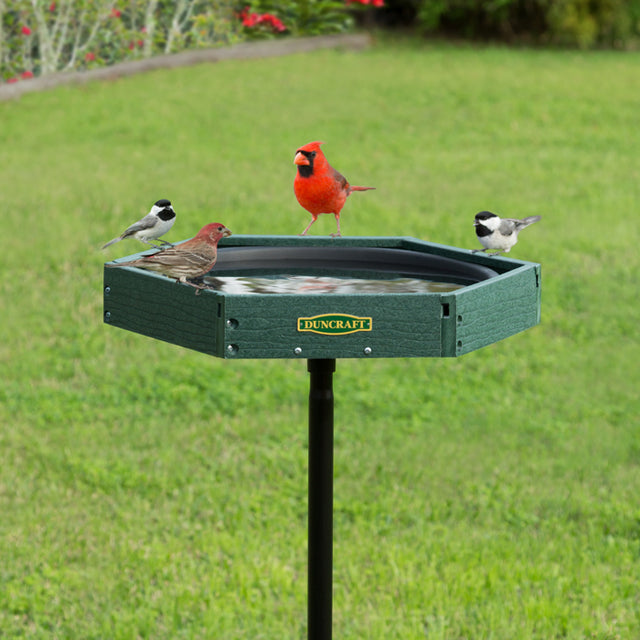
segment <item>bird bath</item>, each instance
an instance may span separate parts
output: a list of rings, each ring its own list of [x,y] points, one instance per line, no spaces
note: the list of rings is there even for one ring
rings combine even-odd
[[[359,237],[233,236],[220,242],[218,263],[204,281],[209,286],[198,295],[193,288],[156,273],[130,267],[104,269],[104,321],[109,324],[222,358],[305,358],[310,376],[309,412],[308,635],[309,640],[331,639],[332,601],[333,482],[333,375],[337,358],[410,357],[456,357],[500,340],[540,323],[540,265],[502,257],[490,257],[471,251],[404,237]]]

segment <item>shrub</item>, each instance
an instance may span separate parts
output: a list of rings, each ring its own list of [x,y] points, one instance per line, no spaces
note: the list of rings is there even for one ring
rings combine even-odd
[[[67,0],[47,2],[30,2],[26,0],[0,0],[0,78],[7,80],[15,79],[24,74],[43,75],[63,70],[89,68],[108,65],[118,61],[174,52],[187,48],[208,47],[238,41],[241,28],[230,1],[222,0],[214,3],[200,0],[180,0],[173,2],[162,0],[117,0],[98,2],[94,0]]]
[[[244,10],[249,16],[266,17],[265,29],[252,29],[246,33],[250,37],[262,37],[277,32],[286,32],[295,36],[307,36],[345,32],[353,28],[355,14],[374,7],[380,7],[384,6],[384,0],[292,0],[276,2],[275,0],[255,0]],[[283,26],[283,29],[272,28],[270,21],[274,19]]]
[[[92,68],[109,65],[116,62],[169,53],[191,48],[208,47],[233,43],[243,39],[269,37],[280,34],[309,35],[341,32],[352,28],[354,11],[367,5],[381,6],[384,0],[292,0],[282,3],[258,0],[247,6],[239,5],[237,0],[219,0],[215,2],[199,0],[62,0],[58,1],[0,0],[0,80],[11,82],[63,70]]]
[[[636,0],[563,0],[555,3],[550,3],[546,15],[552,38],[555,42],[577,45],[584,48],[598,44],[621,47],[626,45],[640,34],[640,2]]]
[[[497,38],[508,41],[522,41],[577,46],[584,48],[595,46],[625,47],[636,41],[640,35],[640,0],[389,0],[381,16],[388,23],[414,24],[422,33],[440,33],[471,38]]]

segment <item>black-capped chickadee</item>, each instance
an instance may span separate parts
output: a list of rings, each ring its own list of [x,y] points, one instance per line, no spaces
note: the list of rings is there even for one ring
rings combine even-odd
[[[475,215],[474,225],[477,237],[484,249],[473,250],[473,253],[490,250],[496,250],[496,252],[488,255],[497,255],[504,252],[508,252],[517,242],[518,233],[526,227],[540,220],[542,216],[533,216],[527,217],[521,220],[508,218],[501,218],[492,212],[486,211],[482,211]]]
[[[158,249],[162,248],[150,241],[156,240],[169,231],[175,222],[176,215],[170,201],[166,199],[160,199],[152,207],[149,213],[141,219],[127,228],[121,235],[106,243],[102,248],[103,249],[121,240],[128,238],[135,238]],[[172,244],[163,240],[159,240],[165,245],[173,246]]]

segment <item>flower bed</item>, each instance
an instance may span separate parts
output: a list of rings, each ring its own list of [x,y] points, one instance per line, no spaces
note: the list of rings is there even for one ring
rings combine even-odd
[[[0,82],[12,83],[65,70],[89,70],[111,65],[118,62],[141,59],[187,50],[228,45],[251,39],[280,37],[284,35],[300,36],[347,32],[353,28],[353,8],[381,7],[384,0],[297,0],[272,6],[262,2],[239,7],[231,0],[222,0],[214,4],[200,0],[179,0],[170,4],[156,0],[64,1],[47,3],[24,0],[0,0]]]

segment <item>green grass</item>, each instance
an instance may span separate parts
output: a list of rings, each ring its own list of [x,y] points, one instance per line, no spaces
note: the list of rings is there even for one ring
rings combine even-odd
[[[626,639],[640,636],[640,486],[638,301],[640,169],[636,53],[578,53],[459,47],[385,41],[362,53],[327,51],[283,58],[206,65],[31,95],[0,105],[0,172],[2,187],[0,371],[0,634],[3,638],[299,639],[306,635],[306,422],[308,379],[303,361],[221,361],[106,326],[102,322],[102,262],[140,249],[133,241],[101,253],[98,248],[163,197],[171,198],[179,217],[167,240],[187,239],[205,223],[220,220],[236,233],[285,234],[301,232],[309,218],[292,196],[294,150],[319,138],[331,163],[356,184],[375,185],[378,190],[350,197],[341,220],[346,235],[403,235],[470,248],[477,247],[471,224],[475,212],[487,208],[508,216],[543,215],[542,222],[526,230],[511,255],[543,264],[542,325],[458,360],[339,360],[336,374],[335,567],[334,637],[346,639]],[[333,219],[326,215],[313,227],[316,234],[333,232]]]

